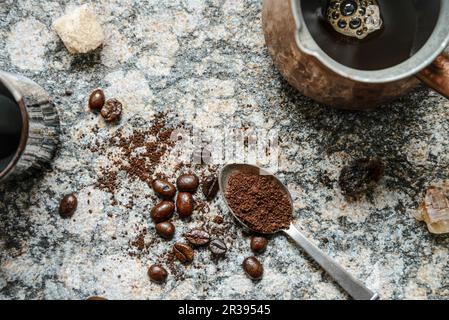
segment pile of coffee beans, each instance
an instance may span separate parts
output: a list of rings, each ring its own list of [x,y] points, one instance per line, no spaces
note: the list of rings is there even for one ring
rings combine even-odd
[[[155,228],[158,235],[165,239],[172,239],[175,234],[175,226],[169,220],[176,214],[183,220],[190,218],[193,213],[195,206],[194,195],[200,186],[200,182],[198,176],[192,173],[186,173],[178,177],[176,181],[176,186],[168,180],[162,178],[153,180],[151,185],[155,193],[161,200],[151,210],[150,215],[152,220],[156,223]],[[203,247],[208,245],[213,257],[223,257],[227,250],[226,244],[221,239],[212,239],[211,235],[205,230],[197,228],[191,230],[184,235],[186,242],[176,242],[172,249],[172,254],[183,264],[189,264],[193,262],[196,248]],[[211,200],[215,197],[218,191],[218,179],[214,174],[205,178],[201,183],[201,189],[206,199]],[[152,281],[159,283],[164,283],[168,275],[167,269],[159,265],[152,265],[148,271],[148,275]]]
[[[262,278],[264,269],[262,263],[255,256],[251,256],[244,259],[242,266],[245,272],[250,279],[254,280],[258,280]],[[260,235],[256,235],[251,237],[250,243],[250,247],[252,251],[256,254],[260,254],[264,252],[266,248],[269,240],[265,237]]]
[[[163,179],[155,179],[152,184],[153,191],[162,199],[159,203],[151,209],[150,216],[155,223],[155,230],[158,235],[165,239],[173,239],[175,232],[175,226],[169,221],[176,212],[181,219],[189,218],[192,215],[194,207],[194,202],[193,195],[197,190],[200,184],[198,177],[194,174],[183,174],[176,180],[176,187],[168,181]],[[189,264],[193,262],[196,248],[208,246],[211,253],[214,258],[221,258],[227,253],[227,245],[221,240],[213,237],[205,230],[198,228],[194,228],[183,235],[187,243],[180,242],[176,242],[172,249],[173,255],[183,264]],[[244,259],[242,265],[245,272],[250,279],[255,280],[261,279],[263,275],[263,265],[256,256],[251,256]],[[72,217],[77,207],[78,202],[75,194],[68,194],[61,200],[59,210],[60,215],[64,218],[68,218]],[[218,191],[218,186],[217,177],[212,175],[205,178],[200,185],[205,197],[211,201],[216,195]],[[165,282],[168,276],[168,272],[163,266],[154,264],[150,266],[148,270],[148,275],[151,281],[161,284]],[[269,241],[263,236],[257,235],[251,237],[250,247],[254,254],[260,254],[264,252]],[[176,195],[176,205],[173,200]]]
[[[99,111],[102,116],[106,122],[116,122],[120,120],[123,108],[121,102],[114,98],[107,100],[104,93],[101,89],[95,89],[90,95],[88,104],[90,109],[94,111]]]
[[[176,180],[176,187],[168,181],[163,179],[157,179],[152,182],[152,187],[154,191],[162,200],[151,209],[150,216],[155,223],[155,230],[158,235],[165,239],[173,239],[175,232],[175,226],[169,221],[173,216],[175,211],[182,220],[192,215],[194,207],[194,202],[193,195],[197,190],[200,184],[198,177],[194,174],[183,174]],[[221,240],[213,237],[205,230],[196,227],[183,235],[187,243],[180,242],[176,242],[172,249],[173,255],[183,264],[189,264],[193,262],[195,254],[195,248],[208,246],[211,253],[214,258],[221,258],[227,253],[227,245]],[[261,279],[263,275],[263,265],[256,256],[251,256],[244,259],[242,265],[245,272],[250,279],[255,280]],[[60,215],[64,218],[71,218],[77,209],[78,202],[75,194],[69,194],[64,196],[60,203],[59,210]],[[211,200],[215,197],[218,191],[218,180],[216,176],[212,175],[205,178],[201,183],[201,188],[207,200]],[[150,266],[148,270],[148,275],[151,281],[161,284],[165,282],[168,276],[168,272],[163,266],[154,264]],[[268,243],[268,239],[260,235],[251,236],[250,247],[254,254],[260,254],[264,252]],[[96,300],[97,297],[92,297],[88,299]],[[176,195],[176,205],[173,200]]]

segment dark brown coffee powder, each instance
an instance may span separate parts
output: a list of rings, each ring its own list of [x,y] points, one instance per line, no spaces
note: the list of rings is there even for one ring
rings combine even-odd
[[[232,175],[229,179],[226,189],[225,196],[230,207],[239,219],[254,231],[262,233],[272,233],[279,230],[288,228],[292,219],[292,208],[288,196],[276,180],[269,176],[243,172],[239,172]]]
[[[100,169],[100,175],[98,179],[98,187],[112,194],[116,193],[120,183],[118,176],[119,171],[126,172],[129,178],[133,180],[137,179],[146,183],[150,186],[154,178],[155,173],[155,169],[160,162],[163,156],[175,145],[175,141],[171,141],[171,135],[173,128],[166,127],[165,118],[164,114],[157,114],[152,125],[148,128],[135,130],[129,135],[124,135],[121,129],[117,130],[108,140],[107,144],[103,146],[99,145],[97,149],[103,149],[103,154],[110,158],[112,163],[110,166]],[[111,146],[119,149],[120,157],[116,157],[114,152],[108,151]]]

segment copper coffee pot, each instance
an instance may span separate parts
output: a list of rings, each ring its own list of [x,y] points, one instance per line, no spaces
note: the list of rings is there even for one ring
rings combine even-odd
[[[303,16],[302,8],[303,2],[319,0],[265,0],[263,4],[263,28],[269,52],[276,66],[289,83],[305,95],[321,103],[335,107],[356,110],[369,110],[381,104],[401,96],[417,86],[420,81],[449,99],[449,56],[443,52],[449,42],[449,1],[440,1],[439,17],[433,32],[423,47],[407,60],[395,66],[381,70],[369,71],[354,69],[339,63],[326,54],[316,43],[308,29]]]

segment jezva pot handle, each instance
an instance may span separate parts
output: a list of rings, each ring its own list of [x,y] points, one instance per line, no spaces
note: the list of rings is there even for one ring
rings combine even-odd
[[[425,84],[442,95],[449,99],[449,56],[447,53],[443,53],[429,66],[421,72],[417,74],[417,78],[421,80]]]

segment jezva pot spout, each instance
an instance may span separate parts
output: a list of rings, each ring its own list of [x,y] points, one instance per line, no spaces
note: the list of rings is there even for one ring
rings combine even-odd
[[[371,70],[351,67],[336,60],[318,44],[317,38],[312,33],[307,20],[311,17],[313,12],[308,12],[327,2],[318,0],[265,0],[263,6],[263,28],[269,52],[276,66],[288,82],[303,94],[323,104],[340,108],[356,110],[368,110],[401,96],[417,86],[420,81],[449,99],[449,56],[443,52],[449,42],[449,1],[432,0],[436,12],[431,30],[423,45],[406,59],[394,65],[379,69]],[[345,0],[336,0],[337,5]],[[378,0],[381,6],[384,1]]]

